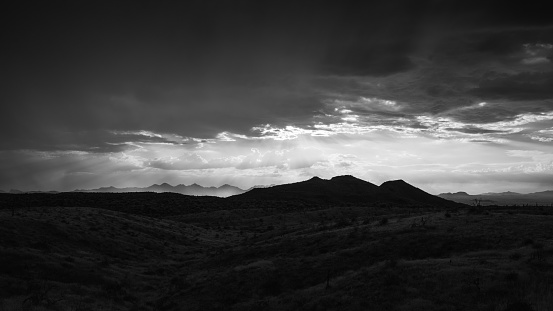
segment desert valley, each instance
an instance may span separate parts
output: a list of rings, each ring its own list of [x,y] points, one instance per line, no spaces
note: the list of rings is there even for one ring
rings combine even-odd
[[[56,193],[0,194],[0,310],[499,310],[551,310],[553,302],[553,209],[549,206],[472,206],[443,199],[429,194],[403,181],[391,181],[378,186],[351,176],[340,176],[327,180],[316,178],[296,183],[256,189],[227,198],[192,196],[173,193],[86,193],[82,192]]]

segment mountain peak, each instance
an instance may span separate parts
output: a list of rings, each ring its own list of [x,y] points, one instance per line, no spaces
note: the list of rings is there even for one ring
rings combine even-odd
[[[331,178],[331,180],[336,180],[334,181],[341,180],[361,180],[351,175],[339,175],[341,176],[336,176]]]
[[[409,184],[403,180],[401,179],[397,179],[399,180],[392,180],[384,182],[381,186],[384,185],[411,185]]]
[[[399,179],[385,182],[381,184],[379,188],[394,196],[406,199],[410,201],[424,204],[442,206],[447,206],[456,205],[458,204],[440,197],[432,195],[408,183],[403,180]]]
[[[285,184],[267,188],[255,188],[241,195],[240,197],[259,200],[261,199],[276,200],[283,200],[299,202],[299,201],[312,203],[317,202],[322,202],[325,204],[335,203],[333,204],[355,203],[362,204],[368,202],[372,202],[378,199],[378,186],[363,180],[350,176],[338,176],[328,180],[322,179],[316,176],[308,180],[289,184]]]
[[[453,193],[449,192],[445,193],[441,193],[437,196],[471,196],[466,192],[461,191]]]
[[[398,204],[447,206],[456,205],[458,204],[432,195],[418,188],[413,186],[402,180],[396,180],[383,183],[380,187],[371,183],[350,175],[335,176],[329,180],[325,180],[318,177],[314,177],[305,181],[290,184],[286,184],[268,188],[256,188],[235,197],[248,199],[304,202],[310,204],[349,204],[353,203],[362,205],[379,204],[385,202]]]
[[[319,178],[321,177],[315,176],[311,178],[310,177],[309,181],[321,181],[324,179]]]

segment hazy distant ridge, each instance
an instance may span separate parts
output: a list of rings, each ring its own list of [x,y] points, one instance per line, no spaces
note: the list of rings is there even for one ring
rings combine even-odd
[[[211,196],[226,197],[242,193],[246,191],[240,188],[226,184],[219,187],[204,187],[197,184],[193,184],[188,186],[181,184],[174,186],[164,183],[162,184],[155,184],[151,186],[143,188],[139,187],[118,188],[114,187],[102,187],[97,189],[83,190],[74,190],[77,192],[89,192],[112,193],[144,192],[154,192],[158,193],[167,192],[178,193],[186,195],[203,196]]]
[[[465,192],[447,193],[442,193],[438,195],[439,197],[461,203],[468,204],[476,204],[477,200],[482,205],[532,205],[536,204],[541,205],[549,205],[553,204],[553,190],[545,191],[523,194],[507,191],[509,192],[492,193],[492,192],[474,195],[470,195]]]
[[[478,199],[481,205],[498,205],[529,204],[548,205],[553,204],[553,190],[522,194],[510,191],[495,193],[491,192],[475,195],[471,195],[463,191],[443,193],[436,196],[428,193],[401,180],[387,181],[379,186],[349,175],[337,176],[327,180],[316,177],[300,182],[279,185],[255,186],[246,190],[227,184],[217,187],[204,187],[195,183],[187,186],[182,184],[174,186],[167,183],[155,184],[148,187],[129,187],[125,188],[107,187],[85,190],[81,188],[72,192],[122,193],[143,192],[154,192],[159,193],[168,192],[196,196],[210,196],[225,197],[236,196],[236,199],[243,199],[314,202],[339,203],[362,203],[372,202],[406,204],[449,205],[453,203],[474,204]],[[56,191],[22,191],[15,189],[7,191],[0,190],[0,193],[59,193]]]

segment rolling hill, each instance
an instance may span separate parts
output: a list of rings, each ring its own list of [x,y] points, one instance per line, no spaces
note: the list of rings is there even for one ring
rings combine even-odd
[[[290,201],[311,203],[330,204],[348,203],[365,205],[368,204],[398,204],[440,206],[448,207],[459,206],[459,204],[430,194],[401,180],[391,181],[386,182],[379,186],[346,174],[345,176],[337,176],[327,180],[315,177],[305,181],[294,183],[275,186],[267,188],[257,188],[239,195],[233,196],[232,199],[237,200],[247,199],[251,200],[276,201]]]
[[[184,308],[195,311],[224,310],[462,310],[551,310],[553,299],[553,233],[551,208],[530,206],[472,208],[466,205],[445,209],[451,202],[431,195],[401,180],[389,181],[379,186],[350,176],[340,176],[327,180],[316,178],[293,184],[254,189],[247,193],[227,198],[150,192],[130,193],[0,193],[0,310],[159,310],[176,311]]]

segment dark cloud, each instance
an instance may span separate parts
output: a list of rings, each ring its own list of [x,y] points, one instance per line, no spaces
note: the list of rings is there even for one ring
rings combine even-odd
[[[189,144],[194,142],[187,139],[181,138],[172,139],[170,136],[166,137],[143,134],[138,132],[120,133],[104,130],[84,130],[76,131],[49,129],[42,132],[30,135],[28,131],[21,133],[15,133],[8,139],[3,140],[0,144],[1,149],[5,150],[32,149],[40,151],[70,151],[75,150],[93,153],[101,153],[120,152],[139,148],[138,145],[143,144],[161,143],[179,145]]]
[[[513,105],[509,103],[505,104],[506,103],[487,103],[483,106],[476,104],[468,105],[459,107],[455,107],[451,110],[445,111],[441,115],[453,118],[454,120],[465,123],[476,124],[482,124],[499,122],[504,121],[512,121],[519,115],[523,113],[541,112],[546,110],[545,105],[540,103],[536,104],[529,104]]]
[[[498,143],[497,142],[483,139],[472,139],[474,140],[470,140],[470,142],[479,143],[489,144],[494,145],[498,145]]]
[[[141,168],[125,161],[113,161],[106,155],[91,154],[86,152],[42,152],[23,150],[16,151],[0,151],[0,170],[2,173],[0,177],[0,189],[9,189],[14,188],[22,190],[53,190],[62,189],[66,191],[70,191],[76,189],[76,184],[71,183],[68,177],[80,175],[85,180],[90,180],[95,179],[99,176],[121,172],[126,172],[135,170]]]
[[[483,99],[507,99],[517,101],[551,99],[553,98],[553,72],[548,72],[546,73],[522,73],[501,78],[491,79],[487,79],[481,82],[479,86],[470,92]]]
[[[553,36],[553,27],[549,27],[510,28],[503,29],[499,28],[495,29],[487,29],[472,35],[470,38],[470,42],[467,46],[467,48],[475,52],[484,53],[488,53],[496,57],[511,56],[516,53],[520,53],[524,44],[550,43],[551,39]]]
[[[465,127],[463,128],[447,128],[444,130],[453,131],[469,134],[486,134],[501,133],[505,131],[484,129],[475,127]]]
[[[409,58],[406,53],[396,52],[390,52],[385,48],[365,50],[355,48],[350,51],[343,51],[332,53],[325,60],[325,65],[321,74],[342,75],[367,76],[384,76],[409,70],[414,68],[414,65]]]
[[[390,119],[423,114],[441,114],[479,99],[537,100],[551,98],[551,73],[523,73],[501,77],[484,77],[479,83],[473,80],[476,74],[460,77],[457,72],[465,63],[476,64],[500,57],[504,62],[525,43],[545,42],[551,38],[550,17],[540,9],[542,4],[532,2],[514,6],[493,1],[350,1],[337,3],[270,1],[188,1],[177,4],[148,3],[66,2],[27,4],[11,3],[4,11],[7,28],[2,68],[7,79],[1,85],[0,149],[83,150],[94,152],[111,152],[123,150],[125,141],[177,143],[160,137],[113,136],[109,131],[147,131],[176,134],[185,137],[211,138],[223,131],[252,135],[251,127],[269,123],[278,126],[310,124],[313,116],[323,111],[328,94],[335,90],[355,96],[379,97],[406,103],[402,113],[361,109],[356,110]],[[479,122],[511,117],[517,111],[507,109],[484,116],[467,112],[449,113],[458,119]],[[361,83],[357,78],[382,79],[384,87],[379,88]],[[416,79],[403,83],[394,83],[398,74],[417,74]],[[427,51],[434,56],[424,64],[419,60]],[[520,57],[509,61],[520,62]]]

